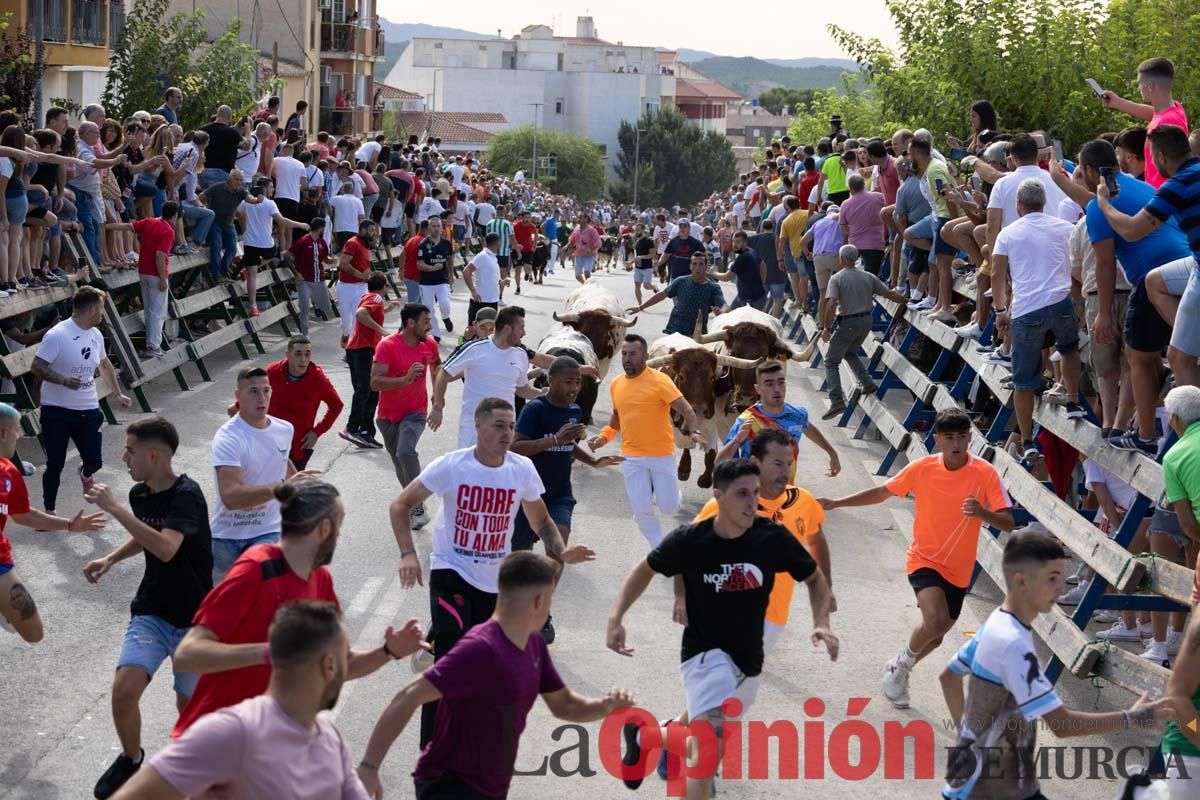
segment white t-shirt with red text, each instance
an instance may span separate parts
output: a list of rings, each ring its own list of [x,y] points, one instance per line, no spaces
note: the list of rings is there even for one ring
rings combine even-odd
[[[500,562],[510,553],[514,519],[522,501],[539,500],[545,489],[532,461],[528,457],[508,452],[501,467],[488,467],[477,460],[474,446],[445,454],[428,465],[418,477],[422,485],[442,500],[434,524],[431,569],[451,569],[480,591],[498,593],[497,579]]]

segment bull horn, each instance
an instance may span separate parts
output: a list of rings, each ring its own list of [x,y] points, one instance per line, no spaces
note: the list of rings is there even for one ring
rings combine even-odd
[[[630,327],[634,326],[636,324],[637,318],[636,316],[631,319],[619,316],[614,316],[610,318],[616,322],[625,326]]]
[[[552,316],[555,321],[564,323],[579,322],[579,313],[567,313],[560,315],[556,312],[552,312]]]
[[[798,352],[793,348],[789,346],[788,349],[790,353],[790,360],[801,361],[808,361],[812,356],[812,351],[815,347],[815,336],[814,341],[804,352]]]
[[[765,358],[751,359],[739,358],[724,354],[717,354],[717,360],[719,365],[729,367],[735,369],[754,369],[765,360]]]
[[[728,328],[714,333],[705,334],[695,337],[696,341],[701,344],[708,344],[718,342],[728,341],[729,333]]]
[[[649,359],[647,362],[648,367],[657,369],[672,363],[673,358],[670,354],[665,356],[661,356]]]

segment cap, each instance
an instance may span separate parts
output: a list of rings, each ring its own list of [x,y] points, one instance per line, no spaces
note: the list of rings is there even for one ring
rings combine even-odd
[[[477,310],[473,321],[476,323],[488,321],[495,322],[497,315],[496,309],[489,307],[484,307]]]

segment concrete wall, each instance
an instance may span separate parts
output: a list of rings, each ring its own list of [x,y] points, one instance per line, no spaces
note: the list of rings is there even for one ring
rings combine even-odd
[[[43,123],[45,111],[52,105],[52,98],[66,98],[82,106],[99,101],[105,88],[107,69],[94,67],[47,67],[42,80],[42,104],[37,114],[39,124]]]

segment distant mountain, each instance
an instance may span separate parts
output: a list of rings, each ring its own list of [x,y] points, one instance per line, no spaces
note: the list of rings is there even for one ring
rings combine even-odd
[[[690,63],[706,59],[718,57],[718,54],[706,51],[696,50],[685,48],[679,48],[678,51],[680,60],[686,63]]]
[[[713,79],[735,90],[747,98],[755,98],[768,89],[776,87],[797,88],[841,88],[841,76],[844,71],[853,71],[841,63],[845,60],[832,60],[836,63],[797,67],[779,65],[752,57],[714,57],[692,62],[691,66]]]
[[[845,71],[859,71],[858,63],[850,59],[806,57],[795,59],[764,59],[767,63],[783,67],[805,68],[810,67],[829,66],[838,68]]]

